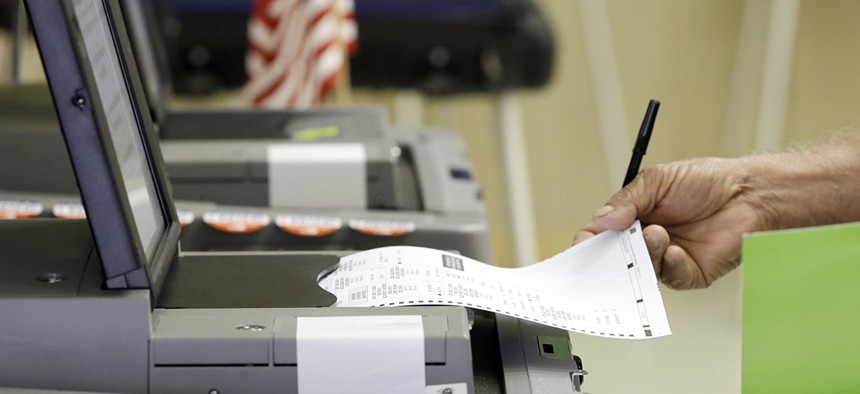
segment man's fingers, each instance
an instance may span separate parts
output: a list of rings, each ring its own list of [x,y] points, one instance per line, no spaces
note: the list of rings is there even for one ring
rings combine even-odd
[[[611,230],[620,230],[625,229],[630,226],[637,217],[638,212],[635,207],[622,200],[614,197],[609,203],[595,211],[592,218],[593,227],[598,231]]]
[[[596,210],[593,215],[592,222],[597,232],[609,229],[616,230],[626,229],[635,220],[648,214],[657,203],[655,190],[659,189],[662,177],[660,172],[652,167],[642,172],[629,184],[612,196],[606,205]]]
[[[582,231],[577,232],[573,240],[574,245],[586,240],[596,235],[592,232],[584,230],[580,230]]]
[[[701,271],[695,261],[684,249],[677,245],[669,245],[663,256],[661,276],[660,277],[661,281],[669,287],[678,290],[683,290],[706,287]]]
[[[663,256],[670,240],[668,232],[662,226],[656,225],[651,225],[643,228],[643,236],[650,255],[656,276],[660,279],[662,272],[662,264]]]

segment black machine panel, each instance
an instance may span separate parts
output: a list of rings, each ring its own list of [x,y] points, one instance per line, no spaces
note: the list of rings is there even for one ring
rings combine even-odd
[[[548,82],[553,69],[554,39],[548,20],[531,0],[356,0],[355,15],[358,26],[358,52],[352,57],[350,67],[352,85],[358,87],[418,89],[427,94],[447,94],[541,87]],[[174,85],[178,92],[186,94],[203,94],[225,88],[237,88],[245,82],[244,58],[247,47],[247,24],[253,0],[161,0],[162,28],[169,49]]]

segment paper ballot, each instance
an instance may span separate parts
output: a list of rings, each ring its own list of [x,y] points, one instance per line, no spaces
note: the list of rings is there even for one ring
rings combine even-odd
[[[351,307],[374,307],[416,305],[457,305],[500,313],[575,332],[604,337],[640,339],[663,336],[671,334],[658,284],[642,234],[640,224],[636,223],[624,231],[601,233],[544,261],[522,268],[505,268],[492,266],[457,254],[433,249],[404,246],[379,248],[343,257],[338,268],[320,279],[320,286],[337,296],[336,306]]]

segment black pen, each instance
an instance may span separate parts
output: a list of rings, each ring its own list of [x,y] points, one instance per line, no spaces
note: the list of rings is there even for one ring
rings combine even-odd
[[[641,126],[634,145],[631,158],[623,184],[624,187],[631,182],[635,178],[638,173],[642,159],[645,155],[650,139],[658,110],[660,105],[659,101],[653,99],[650,100]]]

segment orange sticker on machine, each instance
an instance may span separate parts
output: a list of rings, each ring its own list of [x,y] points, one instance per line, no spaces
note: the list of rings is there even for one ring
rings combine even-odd
[[[185,227],[193,223],[196,218],[195,214],[191,211],[183,209],[177,209],[177,216],[181,227]]]
[[[349,227],[360,233],[376,236],[384,236],[389,237],[406,235],[415,231],[416,226],[413,222],[400,220],[376,219],[353,219],[349,221]]]
[[[18,219],[31,218],[40,215],[43,211],[43,204],[34,201],[22,200],[0,200],[0,219]]]
[[[256,232],[267,226],[272,221],[268,215],[259,213],[236,211],[213,211],[207,212],[203,215],[203,221],[210,226],[218,230],[230,233],[235,233],[239,234]]]
[[[81,203],[75,202],[65,202],[63,203],[59,203],[53,206],[52,211],[53,216],[63,219],[86,219],[86,213],[84,207]]]
[[[340,218],[331,216],[307,215],[286,215],[278,215],[275,220],[276,225],[284,231],[293,235],[305,237],[321,237],[332,234],[342,228],[343,222]]]

